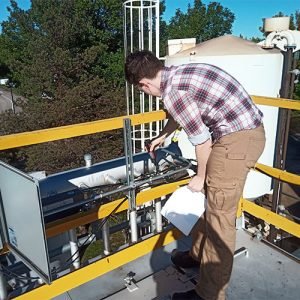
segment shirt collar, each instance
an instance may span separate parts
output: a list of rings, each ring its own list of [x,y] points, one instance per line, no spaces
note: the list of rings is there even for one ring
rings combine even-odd
[[[160,90],[162,95],[164,94],[167,86],[167,83],[170,72],[170,68],[168,67],[163,67],[161,75],[161,77]]]

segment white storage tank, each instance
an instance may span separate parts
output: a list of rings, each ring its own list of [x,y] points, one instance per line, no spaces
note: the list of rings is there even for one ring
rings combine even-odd
[[[166,57],[165,64],[167,66],[194,63],[205,63],[212,64],[221,68],[236,78],[244,87],[250,95],[273,97],[278,97],[281,85],[283,62],[283,55],[278,49],[265,50],[256,44],[231,35],[227,35],[210,40],[199,44],[191,48]],[[260,163],[273,166],[275,151],[276,136],[278,116],[278,108],[259,105],[264,115],[264,124],[266,132],[266,146],[264,151],[259,160]],[[255,198],[270,192],[271,188],[272,179],[265,175],[251,170],[247,179],[243,194],[243,198]],[[194,148],[187,139],[186,133],[182,132],[179,137],[179,145],[183,151],[183,155],[188,158],[195,158]]]

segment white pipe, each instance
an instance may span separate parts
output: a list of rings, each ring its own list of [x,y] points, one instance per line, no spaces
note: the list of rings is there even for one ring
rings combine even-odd
[[[159,23],[160,18],[159,9],[159,0],[158,2],[157,0],[155,9],[156,11],[156,28],[155,32],[156,36],[156,55],[159,59],[160,54],[159,47],[159,31],[160,33],[159,29],[160,21]]]
[[[148,11],[148,27],[149,25],[148,32],[148,47],[149,51],[152,51],[153,44],[152,41],[153,37],[152,36],[152,26],[153,28],[152,19],[152,8],[149,8]]]
[[[143,1],[139,2],[141,3],[141,7],[140,9],[141,15],[140,13],[141,27],[141,50],[144,50],[144,20],[143,15],[144,17],[144,12]]]
[[[92,166],[92,155],[88,153],[89,154],[85,154],[84,157],[86,167],[88,168]]]
[[[69,230],[70,245],[70,249],[71,255],[73,258],[73,266],[76,270],[77,269],[80,267],[80,259],[78,246],[77,242],[77,238],[76,234],[75,229],[70,229],[72,230]],[[74,254],[74,258],[73,256]]]
[[[131,242],[134,243],[136,243],[138,240],[137,222],[137,214],[136,210],[132,210],[130,213],[129,217],[130,219],[131,238]]]
[[[130,35],[131,33],[130,40],[130,51],[133,52],[133,11],[132,4],[131,2],[130,11]]]
[[[7,298],[7,282],[5,276],[3,274],[2,269],[0,272],[0,300],[6,300]],[[1,264],[0,266],[1,268]]]
[[[280,32],[280,37],[286,39],[287,43],[286,47],[296,47],[296,45],[294,37],[290,31],[284,31]]]
[[[109,255],[111,253],[111,249],[109,235],[109,224],[107,220],[102,227],[102,237],[104,245],[104,255]]]
[[[266,48],[273,48],[274,46],[274,44],[272,42],[274,38],[277,34],[277,32],[271,32],[267,37],[265,41],[264,40],[264,44],[263,47]]]
[[[166,196],[161,197],[161,200],[160,199],[159,200],[155,200],[155,205],[156,221],[156,232],[158,233],[162,232],[162,222],[161,207],[162,209],[161,201],[162,200],[166,198],[165,197]]]
[[[267,37],[264,43],[264,47],[267,48],[272,48],[277,45],[276,41],[278,42],[284,39],[287,41],[286,47],[296,47],[296,45],[294,37],[291,31],[281,31],[279,32],[271,32]]]

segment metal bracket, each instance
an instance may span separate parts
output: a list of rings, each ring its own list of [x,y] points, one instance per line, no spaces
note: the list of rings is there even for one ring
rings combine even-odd
[[[248,249],[244,247],[242,247],[238,249],[234,252],[234,258],[235,258],[244,254],[247,258],[249,254],[249,253]]]
[[[133,272],[129,272],[125,278],[124,279],[126,288],[127,288],[129,292],[132,292],[138,289],[138,287],[134,278],[135,275],[137,275]]]

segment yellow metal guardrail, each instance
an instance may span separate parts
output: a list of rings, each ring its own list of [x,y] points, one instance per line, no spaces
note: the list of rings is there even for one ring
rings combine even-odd
[[[73,125],[63,126],[54,128],[21,133],[10,135],[0,136],[0,150],[4,150],[14,148],[47,142],[64,139],[112,130],[122,128],[124,116],[120,117],[96,121]],[[300,101],[286,99],[272,98],[256,96],[251,96],[256,104],[272,106],[282,108],[293,109],[300,110]],[[147,113],[128,116],[131,120],[133,125],[137,125],[165,119],[167,115],[162,111],[156,111]]]
[[[129,247],[124,250],[105,258],[56,280],[50,285],[44,285],[20,296],[16,299],[50,299],[110,271],[150,252],[177,239],[181,235],[177,230],[173,230],[166,233],[154,236],[140,243],[135,244]],[[0,137],[0,150],[8,149],[74,137],[122,128],[124,116],[116,118],[54,128],[10,135]],[[84,214],[79,214],[75,217],[69,218],[48,224],[46,229],[47,237],[54,236],[67,230],[105,217],[123,200],[120,199],[108,204],[103,205],[97,210]],[[239,207],[239,213],[245,211],[259,218],[263,219],[267,222],[290,233],[295,236],[300,237],[300,225],[255,204],[245,199],[241,199]],[[140,205],[145,202],[152,200],[171,193],[181,185],[187,184],[187,179],[172,183],[160,186],[147,191],[140,192],[137,196],[137,204]],[[252,97],[256,104],[272,106],[282,108],[300,110],[300,101],[295,101],[287,99],[281,99],[265,97],[253,96]],[[300,185],[300,181],[299,176],[261,164],[257,164],[255,169],[280,180]],[[137,125],[165,119],[166,115],[163,111],[159,111],[129,116],[133,125]],[[119,211],[127,210],[129,204],[125,203],[119,209]]]

